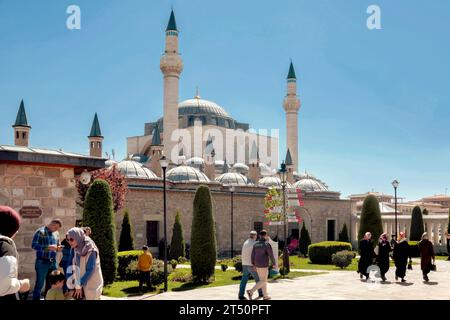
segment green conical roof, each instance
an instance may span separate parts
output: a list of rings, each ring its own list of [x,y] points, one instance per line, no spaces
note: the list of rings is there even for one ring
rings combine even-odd
[[[101,133],[101,131],[98,119],[97,113],[95,113],[95,116],[92,124],[91,131],[89,137],[103,137]]]
[[[292,61],[291,61],[288,74],[287,79],[296,79],[295,71],[293,65]]]
[[[159,127],[157,124],[154,130],[152,140],[152,144],[153,146],[157,146],[161,145],[161,143]]]
[[[177,29],[174,13],[172,9],[169,21],[167,26],[166,31],[178,31]]]
[[[293,163],[290,151],[288,148],[285,160],[285,164],[288,165],[293,165]]]
[[[26,127],[30,127],[27,122],[26,112],[25,111],[23,99],[22,98],[20,105],[16,118],[15,125],[14,123],[13,127],[19,126]]]

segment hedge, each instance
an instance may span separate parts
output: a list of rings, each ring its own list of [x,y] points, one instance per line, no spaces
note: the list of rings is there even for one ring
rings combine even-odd
[[[126,251],[118,252],[118,278],[121,280],[127,280],[131,277],[132,279],[133,275],[131,275],[127,272],[127,268],[132,261],[137,261],[139,257],[140,254],[142,254],[142,250],[133,250],[129,251]]]
[[[334,241],[326,241],[312,244],[308,248],[308,255],[311,262],[317,264],[332,264],[332,255],[340,251],[346,251],[344,250],[350,251],[352,250],[352,246],[350,243]]]
[[[419,249],[418,244],[420,241],[408,241],[408,243],[410,247],[410,251],[411,257],[420,257],[420,253]]]

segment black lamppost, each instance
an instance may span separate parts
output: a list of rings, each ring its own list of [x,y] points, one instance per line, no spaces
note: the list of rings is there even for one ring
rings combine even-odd
[[[168,275],[167,268],[168,263],[167,260],[167,216],[166,195],[166,170],[169,164],[169,160],[164,156],[159,160],[159,162],[163,171],[163,202],[164,224],[164,289],[165,293],[168,289],[167,276]]]
[[[282,189],[283,205],[284,228],[284,236],[283,257],[283,267],[285,271],[289,270],[289,253],[287,243],[288,222],[286,212],[286,196],[285,198],[286,186],[287,182],[286,181],[286,172],[287,174],[286,165],[284,161],[283,161],[281,165],[281,167],[279,171],[280,175]]]
[[[397,188],[399,184],[400,183],[396,180],[395,179],[392,183],[393,188],[394,186],[395,198],[395,238],[397,239],[398,230],[397,223]]]
[[[234,236],[233,232],[234,218],[234,211],[233,213],[234,205],[234,193],[235,189],[234,186],[232,186],[230,187],[231,197],[231,219],[230,223],[231,237],[231,258],[233,258],[234,254]]]

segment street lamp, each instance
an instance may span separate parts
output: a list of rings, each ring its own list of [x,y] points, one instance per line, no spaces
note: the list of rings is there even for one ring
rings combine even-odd
[[[398,230],[397,223],[397,188],[399,184],[400,183],[396,180],[395,179],[392,183],[393,188],[394,186],[395,198],[395,238],[397,239]]]
[[[283,257],[283,267],[285,272],[290,269],[289,268],[289,255],[287,243],[287,239],[288,225],[286,211],[286,199],[285,195],[286,189],[286,172],[287,174],[286,165],[284,161],[283,161],[281,165],[281,167],[279,171],[281,180],[282,192],[283,202],[283,206],[284,228],[284,236]]]
[[[234,254],[234,239],[233,228],[234,222],[233,224],[234,215],[233,211],[234,207],[234,193],[235,189],[234,186],[232,186],[230,187],[231,197],[231,222],[230,226],[231,234],[231,258],[233,258]]]
[[[160,164],[163,171],[163,200],[164,222],[164,291],[168,291],[167,276],[168,275],[167,268],[167,217],[166,196],[166,170],[169,164],[169,160],[164,156],[162,156],[159,161]]]

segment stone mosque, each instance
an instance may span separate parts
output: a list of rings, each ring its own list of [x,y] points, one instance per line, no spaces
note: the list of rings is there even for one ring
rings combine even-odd
[[[194,98],[179,102],[179,85],[183,64],[178,49],[178,31],[173,10],[165,32],[165,52],[160,61],[164,84],[163,101],[163,117],[153,122],[145,123],[143,136],[127,137],[127,151],[129,156],[118,162],[103,157],[103,139],[99,118],[95,115],[88,138],[90,155],[82,155],[61,150],[29,147],[31,130],[22,100],[14,126],[14,145],[0,145],[0,205],[9,205],[22,214],[23,223],[16,241],[21,261],[21,273],[34,278],[34,253],[30,246],[34,231],[54,217],[62,218],[63,222],[62,234],[82,219],[82,210],[76,205],[77,195],[75,180],[83,171],[115,166],[125,175],[128,187],[124,209],[128,210],[132,222],[136,249],[147,244],[155,254],[164,234],[162,169],[158,161],[163,155],[173,160],[166,173],[167,183],[167,227],[169,244],[176,212],[180,212],[186,243],[190,243],[193,202],[196,190],[200,184],[207,185],[211,191],[216,228],[217,247],[220,255],[229,255],[231,250],[238,253],[250,230],[267,229],[272,238],[278,235],[283,238],[283,228],[266,225],[264,214],[264,198],[268,188],[281,188],[282,181],[276,169],[281,166],[278,157],[278,138],[250,131],[250,124],[237,121],[218,103],[202,99],[197,92]],[[286,116],[286,155],[283,160],[287,169],[286,177],[287,187],[301,190],[304,205],[298,208],[301,217],[310,233],[312,241],[337,240],[339,231],[345,222],[353,234],[351,216],[352,209],[351,200],[340,199],[340,192],[330,190],[327,184],[309,173],[299,173],[298,144],[298,112],[300,108],[295,70],[291,61],[287,77],[287,90],[283,105]],[[194,135],[199,126],[202,130],[201,143],[194,143],[177,135],[181,131]],[[301,224],[289,222],[288,235],[298,237]],[[117,239],[119,237],[123,214],[119,211],[116,215]],[[221,145],[220,139],[230,133],[232,138]],[[247,150],[239,156],[237,150]]]

